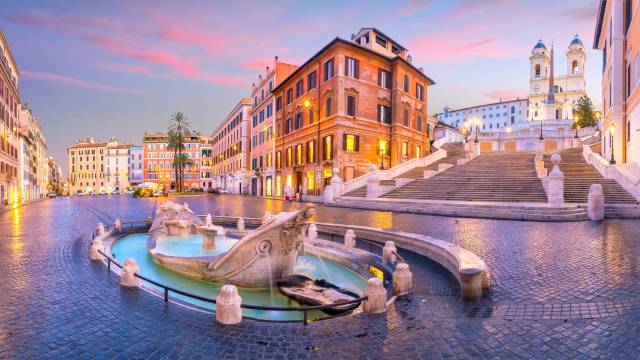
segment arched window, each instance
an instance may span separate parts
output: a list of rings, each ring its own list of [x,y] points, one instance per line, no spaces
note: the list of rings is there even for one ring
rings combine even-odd
[[[572,72],[573,74],[577,74],[579,70],[578,65],[578,61],[576,60],[575,59],[572,63]]]
[[[536,64],[535,67],[535,76],[540,76],[541,70],[540,64]]]
[[[560,109],[556,109],[555,114],[555,119],[560,119]]]

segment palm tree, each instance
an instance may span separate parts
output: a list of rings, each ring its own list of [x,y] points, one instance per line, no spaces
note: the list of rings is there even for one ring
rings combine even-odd
[[[191,136],[191,124],[188,118],[184,113],[180,112],[175,112],[172,116],[171,120],[169,121],[168,132],[176,135],[176,150],[174,150],[174,156],[177,156],[184,148],[185,137],[186,138]],[[183,173],[181,167],[177,173],[176,171],[176,181],[178,181],[180,191],[183,191]]]
[[[187,153],[181,152],[174,157],[174,159],[173,163],[175,168],[180,170],[180,175],[181,179],[180,190],[178,191],[184,191],[183,177],[184,177],[183,171],[185,167],[190,167],[194,166],[194,163]]]
[[[168,134],[168,139],[167,150],[173,150],[174,156],[174,175],[175,187],[176,191],[180,191],[179,188],[180,187],[179,182],[179,175],[178,168],[175,164],[175,160],[180,152],[181,153],[184,149],[184,145],[182,143],[181,136],[178,134],[170,131]]]

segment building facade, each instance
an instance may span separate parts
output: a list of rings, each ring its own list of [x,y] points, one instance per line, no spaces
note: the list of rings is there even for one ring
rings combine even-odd
[[[105,188],[107,193],[111,193],[115,191],[127,190],[131,188],[129,180],[130,176],[130,150],[132,146],[131,144],[119,144],[116,138],[112,137],[108,141],[105,148],[106,184]]]
[[[13,57],[7,41],[2,30],[0,30],[0,134],[0,205],[9,205],[20,201],[19,193],[20,187],[18,176],[19,160],[18,161],[19,151],[18,144],[19,140],[18,131],[18,127],[19,107],[21,102],[19,91],[19,70]]]
[[[546,46],[541,40],[535,45],[529,58],[530,62],[529,119],[533,121],[550,120],[573,120],[573,115],[579,98],[586,94],[586,84],[584,76],[584,71],[587,58],[583,44],[577,35],[569,45],[568,49],[565,54],[567,63],[566,75],[557,75],[554,65],[554,47],[549,52]],[[551,94],[553,98],[553,106],[548,106]]]
[[[243,98],[212,133],[212,174],[214,187],[224,189],[233,194],[249,194],[250,178],[248,162],[250,154],[249,141],[250,128],[248,122],[249,114],[252,107],[252,100],[249,98]]]
[[[92,138],[80,140],[74,145],[67,148],[69,173],[68,180],[69,195],[87,194],[93,192],[106,191],[107,181],[105,175],[105,151],[107,144],[106,142],[97,142]]]
[[[368,171],[370,164],[376,164],[382,168],[389,168],[412,158],[430,154],[430,126],[427,120],[427,88],[434,83],[421,70],[413,65],[407,49],[374,28],[363,28],[349,41],[335,38],[274,88],[275,108],[275,168],[274,192],[276,196],[297,193],[308,196],[321,195],[333,174],[333,169],[337,168],[343,178],[349,180]]]
[[[19,190],[19,199],[23,203],[43,198],[47,195],[48,175],[48,161],[46,141],[43,131],[37,118],[33,116],[30,108],[23,103],[20,108],[20,113],[18,127],[18,144],[19,154],[18,158],[19,168],[18,174]]]
[[[62,172],[61,166],[57,164],[53,157],[47,157],[47,165],[48,177],[47,175],[48,182],[47,189],[47,193],[54,193],[57,195],[69,195],[68,188],[65,194],[65,183]]]
[[[129,178],[129,182],[131,186],[136,186],[143,182],[143,146],[131,146],[130,151],[130,157]]]
[[[260,196],[273,196],[273,192],[275,173],[274,160],[275,152],[274,119],[275,99],[272,92],[277,85],[279,81],[289,76],[297,67],[292,65],[280,62],[276,56],[272,67],[267,67],[264,75],[259,75],[257,83],[252,84],[251,98],[253,103],[251,112],[249,115],[251,120],[250,149],[251,187],[250,194]]]
[[[476,126],[485,131],[506,131],[521,127],[529,123],[528,114],[528,99],[515,99],[517,100],[503,101],[454,110],[448,107],[443,108],[443,112],[435,115],[438,122],[460,130],[464,128],[474,131]]]
[[[176,188],[176,183],[175,168],[173,163],[174,157],[174,151],[168,149],[168,133],[146,133],[143,137],[143,176],[144,182],[150,182],[159,184],[166,190]],[[203,143],[203,139],[202,135],[193,131],[191,136],[185,139],[185,147],[184,151],[193,162],[193,166],[186,167],[183,171],[184,175],[184,189],[200,188],[201,147]]]
[[[604,158],[618,165],[628,165],[632,167],[637,175],[640,170],[640,89],[640,1],[622,0],[600,0],[594,42],[594,48],[602,50],[603,68],[602,66],[603,131],[601,152]]]
[[[213,187],[213,177],[212,173],[213,169],[213,158],[212,151],[213,147],[211,138],[204,138],[201,147],[201,167],[200,171],[201,175],[201,187],[205,192]]]

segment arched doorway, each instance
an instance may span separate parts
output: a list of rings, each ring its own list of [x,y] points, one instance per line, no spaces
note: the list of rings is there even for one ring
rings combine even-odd
[[[491,142],[480,142],[480,153],[492,152],[493,150],[493,143]]]
[[[557,151],[557,144],[556,140],[544,140],[544,151],[547,152],[552,152]]]
[[[506,152],[516,152],[516,142],[514,141],[508,141],[504,143],[504,148]]]

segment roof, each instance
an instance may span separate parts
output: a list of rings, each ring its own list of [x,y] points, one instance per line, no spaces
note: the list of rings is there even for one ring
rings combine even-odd
[[[9,58],[13,64],[14,67],[16,71],[16,75],[19,77],[20,76],[20,72],[9,45],[7,40],[4,34],[4,32],[1,27],[0,30],[0,38],[6,45],[6,49],[5,49],[7,53]]]
[[[252,106],[252,100],[253,99],[244,97],[245,98],[241,98],[239,102],[235,105],[231,112],[228,113],[224,120],[219,124],[218,125],[212,133],[211,137],[219,131],[223,129],[229,121],[233,120],[236,117],[234,116],[242,107],[243,106]],[[242,119],[245,120],[247,119]]]
[[[68,149],[88,148],[105,147],[107,146],[107,143],[90,143],[85,142],[81,143],[78,143],[72,146],[68,147]]]
[[[595,30],[593,48],[598,50],[599,46],[599,39],[601,34],[604,18],[604,16],[606,8],[606,0],[600,0],[600,5],[597,16],[597,20]]]
[[[577,34],[574,39],[571,41],[570,45],[583,45],[583,44],[581,40],[578,36]]]
[[[402,50],[407,50],[407,49],[397,42],[387,35],[381,31],[374,27],[363,27],[365,28],[361,28],[358,32],[360,32],[363,30],[372,30],[377,33],[386,38],[386,40],[390,42],[395,45]]]
[[[286,78],[284,79],[272,90],[274,93],[279,89],[290,79],[296,76],[310,63],[321,54],[336,43],[341,43],[363,50],[381,58],[386,60],[393,61],[401,61],[403,62],[419,73],[431,83],[431,85],[436,84],[432,79],[425,75],[417,68],[413,65],[401,57],[397,56],[391,58],[381,54],[371,49],[362,46],[353,42],[345,40],[339,37],[336,37],[312,56],[304,63],[300,66]]]
[[[545,45],[540,38],[536,44],[535,43],[534,49],[545,49],[545,50],[547,49]]]

